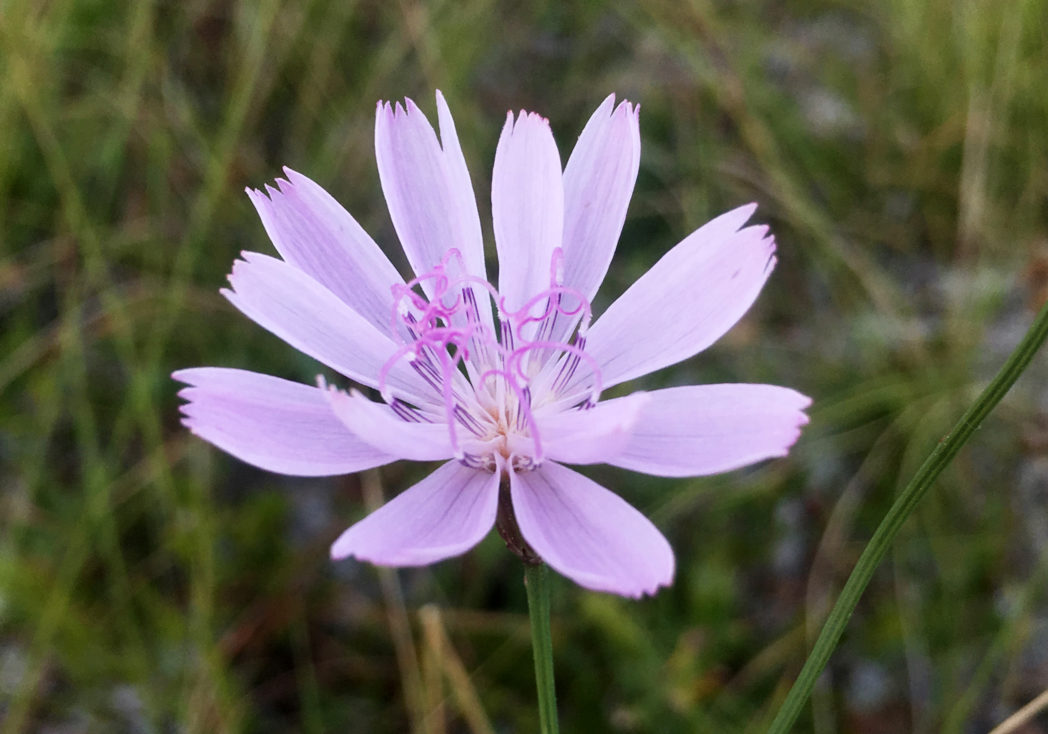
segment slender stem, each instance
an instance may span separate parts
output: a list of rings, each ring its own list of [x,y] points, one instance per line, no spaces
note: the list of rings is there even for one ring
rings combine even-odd
[[[995,377],[950,432],[942,439],[895,501],[863,551],[827,619],[798,677],[768,730],[769,734],[787,734],[805,704],[818,677],[825,666],[870,579],[901,527],[939,475],[973,434],[983,420],[1004,396],[1027,366],[1048,335],[1048,303],[1039,312],[1033,324]]]
[[[549,571],[545,564],[525,564],[525,579],[529,610],[538,697],[541,734],[558,734],[554,679],[553,654],[550,621]]]

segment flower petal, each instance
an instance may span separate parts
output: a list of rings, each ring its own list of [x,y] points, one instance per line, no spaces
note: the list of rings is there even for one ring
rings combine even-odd
[[[564,262],[563,284],[577,290],[591,302],[606,273],[620,235],[638,172],[640,158],[639,109],[624,100],[613,110],[615,96],[611,94],[594,113],[583,130],[564,170],[564,233],[563,240]]]
[[[494,524],[498,499],[499,474],[467,468],[457,462],[448,462],[417,484],[402,493],[345,531],[331,547],[331,557],[337,560],[352,556],[378,565],[397,566],[413,566],[424,565],[463,553],[484,538]]]
[[[284,260],[304,272],[333,293],[385,334],[389,332],[394,307],[391,286],[404,281],[386,256],[349,213],[321,187],[306,177],[286,167],[287,180],[277,179],[277,189],[267,186],[265,192],[247,189],[247,193],[257,210],[268,234]]]
[[[654,371],[688,358],[712,344],[738,321],[753,303],[775,265],[774,240],[763,226],[739,229],[756,207],[749,205],[724,214],[708,223],[673,248],[607,309],[586,334],[586,351],[600,364],[603,387],[607,387]],[[578,387],[592,376],[581,370],[572,386]]]
[[[731,470],[772,457],[785,456],[808,420],[803,411],[811,402],[806,396],[784,387],[758,384],[718,384],[671,388],[647,393],[650,398],[632,430],[629,442],[621,453],[608,459],[607,463],[648,474],[677,477],[706,475]],[[613,404],[625,399],[620,397],[601,404]]]
[[[537,114],[522,111],[514,122],[513,113],[508,114],[496,151],[492,180],[492,218],[499,263],[499,290],[509,311],[519,310],[531,298],[550,286],[552,256],[554,249],[561,246],[564,225],[563,212],[564,202],[561,163],[548,121]]]
[[[339,420],[362,441],[379,451],[404,459],[422,461],[450,459],[454,453],[450,442],[448,426],[442,423],[420,422],[408,422],[397,416],[389,406],[371,401],[358,391],[352,390],[349,394],[330,387],[326,392],[332,410]]]
[[[619,399],[601,402],[589,409],[556,410],[548,414],[536,413],[536,420],[544,452],[548,458],[568,463],[581,464],[604,463],[616,456],[630,443],[633,426],[642,414],[648,399],[646,393],[638,392]]]
[[[381,102],[378,106],[376,122],[376,155],[381,183],[393,223],[412,268],[418,276],[427,273],[441,262],[448,250],[456,248],[461,252],[468,273],[486,280],[481,229],[475,196],[450,112],[442,95],[437,91],[437,101],[441,140],[437,136],[425,116],[411,99],[405,100],[404,106]],[[431,294],[430,283],[422,283],[427,294]]]
[[[512,502],[516,519],[525,540],[550,566],[584,587],[631,597],[653,594],[659,587],[671,583],[674,573],[674,557],[668,542],[651,522],[617,495],[570,469],[552,462],[545,462],[536,470],[518,473],[510,470]]]
[[[184,424],[195,434],[245,462],[269,471],[298,476],[325,476],[351,473],[393,462],[397,457],[380,452],[357,438],[334,415],[323,392],[317,388],[250,371],[212,367],[177,370],[172,377],[191,386],[182,389],[178,395],[189,402],[181,406]]]
[[[378,387],[380,371],[397,350],[398,345],[330,291],[298,269],[278,259],[256,253],[244,252],[244,260],[236,261],[229,279],[234,290],[222,290],[223,294],[247,316],[294,347],[364,385]],[[391,391],[416,403],[434,402],[436,392],[410,368],[407,359],[400,359],[388,370],[387,385]]]

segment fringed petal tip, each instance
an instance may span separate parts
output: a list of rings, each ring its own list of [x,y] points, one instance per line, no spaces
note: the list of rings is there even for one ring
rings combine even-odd
[[[286,193],[286,188],[295,186],[291,179],[297,177],[304,180],[304,175],[298,173],[286,165],[281,168],[286,177],[277,177],[270,181],[266,181],[257,188],[249,186],[245,187],[245,193],[254,200],[260,197],[272,200],[275,194]]]
[[[631,116],[635,118],[639,118],[640,104],[632,102],[626,98],[620,99],[616,105],[617,95],[613,92],[606,96],[598,107],[593,116],[595,119],[602,114],[607,117],[613,117],[617,115]]]
[[[749,203],[741,205],[732,210],[711,221],[715,221],[721,217],[737,219],[738,223],[735,228],[736,230],[741,229],[742,225],[749,221],[756,212],[758,208],[758,202],[749,202]]]
[[[541,125],[548,129],[550,125],[549,119],[541,114],[522,109],[515,114],[512,109],[507,111],[506,126],[510,135],[516,134],[526,126],[530,126],[536,124]]]
[[[377,103],[377,113],[385,121],[399,121],[403,118],[409,118],[415,115],[422,115],[421,111],[415,102],[410,97],[406,97],[401,100],[379,100]]]
[[[805,395],[795,391],[789,390],[796,396],[796,401],[793,407],[794,412],[793,429],[793,433],[791,438],[784,444],[781,456],[786,456],[799,439],[802,433],[802,429],[810,423],[811,419],[807,412],[808,408],[812,405],[812,399]]]

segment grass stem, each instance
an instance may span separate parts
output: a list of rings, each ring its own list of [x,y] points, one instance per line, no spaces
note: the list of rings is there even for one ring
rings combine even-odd
[[[769,728],[769,734],[784,734],[789,731],[809,697],[816,681],[827,663],[874,572],[886,554],[898,532],[940,474],[970,438],[983,420],[1005,395],[1029,364],[1048,336],[1048,303],[1042,307],[1033,324],[992,381],[963,415],[955,426],[938,444],[890,508],[861,555],[831,611],[798,677]]]

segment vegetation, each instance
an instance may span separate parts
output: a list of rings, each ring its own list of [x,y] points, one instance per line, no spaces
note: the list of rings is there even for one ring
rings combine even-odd
[[[448,96],[484,213],[495,145],[506,109],[528,108],[549,116],[564,155],[592,110],[609,91],[641,103],[642,170],[616,261],[598,299],[598,311],[674,243],[716,213],[751,200],[779,239],[779,266],[753,311],[716,347],[646,382],[647,386],[742,380],[790,385],[813,397],[812,422],[789,458],[723,476],[677,482],[599,467],[591,474],[647,513],[672,541],[680,567],[674,587],[640,603],[588,592],[555,578],[552,601],[559,712],[564,732],[763,732],[783,699],[847,574],[898,491],[998,368],[1048,295],[1048,1],[753,2],[650,0],[628,3],[195,0],[187,2],[0,1],[0,692],[0,732],[528,732],[538,723],[522,567],[493,534],[474,552],[434,567],[393,573],[327,558],[328,545],[345,526],[428,470],[403,463],[363,475],[321,480],[285,478],[251,469],[194,438],[179,425],[173,369],[209,364],[249,368],[310,382],[321,368],[241,317],[217,292],[241,249],[272,250],[242,188],[267,182],[287,164],[325,185],[393,255],[399,251],[378,184],[372,145],[375,101],[411,96],[432,116],[434,87]],[[852,619],[797,732],[985,732],[1048,687],[1048,401],[1042,355],[941,478],[903,530]],[[1045,714],[1023,731],[1048,731]]]

